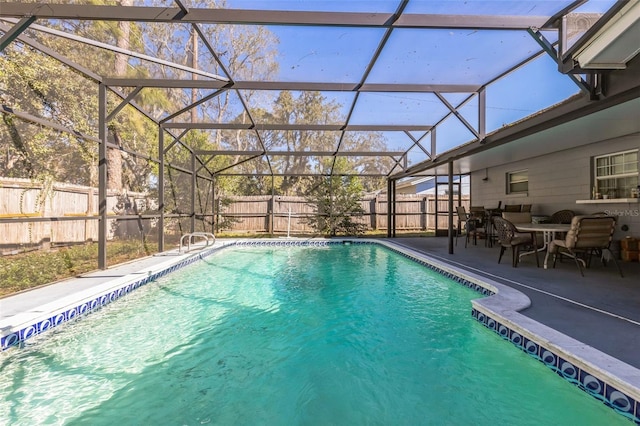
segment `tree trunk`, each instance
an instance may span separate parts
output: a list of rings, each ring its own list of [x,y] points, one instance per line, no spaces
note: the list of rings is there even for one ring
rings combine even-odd
[[[192,28],[192,42],[191,63],[191,67],[198,70],[198,34],[195,29]],[[191,122],[196,124],[197,120],[197,108],[193,108],[190,110],[191,116]],[[197,89],[193,88],[191,90],[191,101],[193,105],[197,100]],[[199,76],[195,73],[191,75],[193,80],[197,80]]]
[[[122,173],[122,166],[123,162],[121,152],[117,149],[107,149],[107,189],[114,190],[122,193],[123,182]],[[111,128],[114,142],[116,145],[121,146],[121,140],[116,128]]]
[[[123,181],[122,176],[122,169],[123,161],[121,153],[118,149],[107,149],[107,188],[115,191],[122,192]],[[130,22],[126,21],[119,21],[117,25],[116,36],[116,46],[123,49],[129,49],[130,43]],[[115,58],[114,69],[116,77],[122,77],[126,76],[128,63],[128,59],[127,55],[116,53]],[[119,146],[123,146],[118,132],[117,125],[109,126],[113,135],[114,143]],[[121,6],[132,6],[133,0],[120,0]]]

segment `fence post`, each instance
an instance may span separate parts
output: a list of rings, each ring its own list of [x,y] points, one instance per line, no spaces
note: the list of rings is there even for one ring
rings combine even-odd
[[[89,187],[87,191],[87,202],[86,215],[88,216],[94,214],[94,187]],[[91,235],[89,227],[90,225],[90,221],[85,219],[84,224],[84,234],[83,239],[85,243],[89,240],[88,236]],[[93,238],[90,239],[93,240]]]
[[[106,118],[107,112],[107,89],[105,84],[99,82],[98,89],[99,94],[98,113],[99,126],[98,130],[99,142],[98,152],[99,196],[98,205],[99,211],[98,248],[98,269],[103,270],[107,269],[107,238],[108,234],[107,211],[107,129],[107,122]]]
[[[38,249],[49,250],[51,246],[51,242],[53,231],[53,226],[51,222],[44,222],[40,232],[42,233],[36,232],[36,235],[41,234],[40,241],[36,244],[38,244]],[[39,198],[42,204],[39,209],[41,217],[48,217],[53,216],[51,212],[52,208],[50,201],[52,201],[50,197],[46,193],[47,190],[45,185],[43,184],[40,188],[39,196],[38,194],[36,200]],[[36,205],[39,203],[36,201]]]
[[[427,198],[426,196],[421,198],[420,205],[420,227],[423,231],[427,229],[427,221],[426,217],[427,207]]]
[[[376,207],[377,201],[377,197],[374,197],[370,202],[370,225],[373,231],[377,230],[377,212]]]
[[[273,235],[274,213],[275,206],[274,199],[274,195],[272,195],[270,199],[267,200],[267,214],[265,218],[267,223],[266,222],[266,227],[267,233],[269,233],[272,237]]]

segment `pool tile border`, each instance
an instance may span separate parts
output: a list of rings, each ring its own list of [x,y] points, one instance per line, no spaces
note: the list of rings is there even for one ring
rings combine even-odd
[[[518,348],[539,361],[561,377],[616,411],[636,424],[640,425],[640,401],[609,383],[598,373],[578,366],[542,344],[534,340],[532,335],[528,337],[523,333],[514,329],[507,324],[489,314],[473,307],[471,313],[473,318],[505,340],[509,341]],[[495,294],[493,291],[460,275],[442,268],[413,254],[389,245],[383,244],[387,248],[419,263],[451,279],[484,295],[490,296]]]
[[[552,350],[514,330],[478,309],[472,308],[472,317],[478,321],[484,326],[529,355],[541,362],[558,375],[637,424],[640,424],[640,402],[608,383],[597,374],[581,368]]]
[[[34,323],[0,336],[0,352],[22,345],[29,339],[63,324],[70,322],[99,309],[104,306],[155,280],[202,259],[226,247],[249,247],[253,246],[270,247],[288,247],[300,246],[321,247],[333,245],[356,245],[373,244],[382,246],[479,293],[485,296],[493,296],[495,292],[481,281],[475,282],[453,271],[437,266],[436,262],[429,261],[400,247],[374,240],[241,240],[229,244],[207,249],[144,277],[123,284],[107,292],[90,298],[70,307],[56,311]],[[580,367],[531,338],[526,336],[485,312],[473,307],[471,316],[483,325],[548,367],[558,375],[599,400],[640,426],[640,402],[611,384],[597,374]]]
[[[7,334],[3,332],[0,338],[0,352],[22,345],[26,340],[64,324],[76,320],[113,302],[141,287],[162,277],[197,261],[224,247],[224,246],[204,251],[184,259],[170,266],[133,281],[122,284],[106,292],[81,301],[69,307],[54,311],[44,318],[39,318],[37,322],[20,328]]]

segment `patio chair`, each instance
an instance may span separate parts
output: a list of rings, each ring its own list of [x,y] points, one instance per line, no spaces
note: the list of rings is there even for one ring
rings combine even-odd
[[[572,220],[572,219],[575,215],[575,212],[571,210],[559,210],[551,215],[550,221],[551,223],[562,224],[570,224]]]
[[[516,224],[517,223],[525,223],[529,224],[532,223],[532,217],[530,212],[502,212],[502,218],[507,220],[512,223]]]
[[[487,220],[487,209],[483,206],[470,206],[470,217],[477,221],[476,226],[474,230],[474,244],[475,244],[477,237],[485,238],[485,247],[488,243],[486,238],[489,231],[489,224]]]
[[[479,220],[482,225],[484,222],[486,211],[484,206],[470,206],[469,210],[471,211],[469,213],[472,218]]]
[[[565,256],[573,258],[582,276],[584,276],[583,269],[589,267],[592,255],[595,254],[599,255],[602,263],[606,265],[604,256],[604,252],[608,251],[622,277],[623,273],[615,257],[611,252],[610,247],[615,229],[616,221],[616,217],[610,216],[577,215],[572,218],[570,230],[567,233],[565,239],[554,239],[549,245],[548,250],[549,254],[553,254],[553,267],[555,268],[557,258],[560,256]]]
[[[487,239],[487,246],[492,247],[496,239],[495,228],[493,222],[493,217],[501,215],[503,211],[501,207],[503,201],[499,201],[497,207],[493,208],[485,208],[485,227]]]
[[[521,210],[521,205],[519,204],[515,205],[511,205],[505,204],[503,211],[506,212],[520,212]]]
[[[468,246],[469,238],[473,237],[473,241],[475,246],[477,243],[477,235],[485,233],[482,227],[482,223],[478,218],[473,216],[469,213],[467,213],[464,206],[457,206],[456,210],[458,217],[458,229],[456,235],[456,246],[457,244],[457,240],[463,225],[465,230],[465,248]]]
[[[550,219],[550,223],[563,224],[570,224],[572,220],[575,215],[575,211],[564,209],[566,210],[561,210],[557,211],[551,215]],[[564,233],[559,233],[558,235],[560,239],[565,238],[566,234]]]
[[[520,212],[531,212],[532,204],[523,204],[522,203]]]
[[[507,220],[501,217],[494,217],[494,225],[496,230],[498,242],[500,245],[500,251],[498,263],[500,263],[503,255],[507,248],[511,248],[512,252],[512,267],[518,267],[520,250],[523,247],[531,246],[535,249],[533,246],[534,241],[532,233],[522,233],[518,232],[514,224]],[[539,267],[539,261],[537,251],[534,250],[537,264]]]

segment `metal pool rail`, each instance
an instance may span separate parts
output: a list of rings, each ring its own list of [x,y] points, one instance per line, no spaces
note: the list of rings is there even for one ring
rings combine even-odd
[[[187,239],[187,252],[191,250],[191,246],[194,238],[201,238],[205,239],[206,244],[203,248],[209,247],[211,245],[215,244],[215,238],[214,234],[206,232],[193,232],[183,235],[180,240],[179,251],[182,254],[184,244],[184,240]]]

